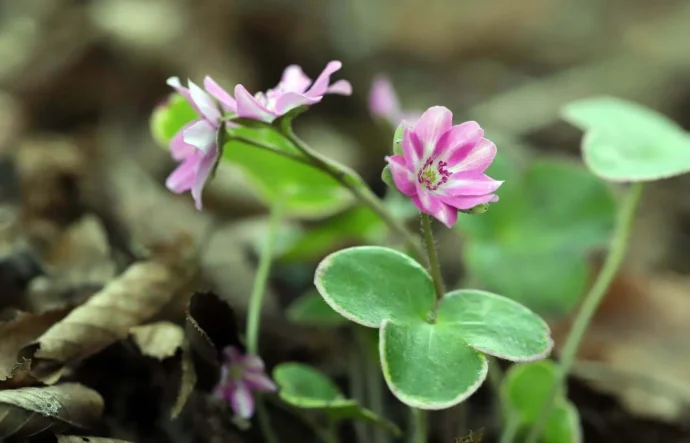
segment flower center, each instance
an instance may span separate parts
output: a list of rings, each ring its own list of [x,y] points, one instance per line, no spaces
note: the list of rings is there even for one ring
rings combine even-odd
[[[441,161],[435,162],[435,158],[433,157],[428,159],[418,173],[418,182],[424,186],[427,189],[431,191],[436,191],[442,184],[446,183],[448,179],[452,174],[447,168],[446,170],[447,162]]]
[[[255,94],[255,98],[265,107],[270,110],[274,112],[276,104],[278,98],[283,95],[286,91],[286,89],[282,84],[278,84],[275,88],[267,90],[266,92],[259,92]]]
[[[235,364],[231,364],[228,369],[228,377],[231,379],[236,380],[240,380],[243,378],[244,374],[245,371],[243,366]]]

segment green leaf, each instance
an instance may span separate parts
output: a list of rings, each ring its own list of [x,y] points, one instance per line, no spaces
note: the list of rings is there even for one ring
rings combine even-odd
[[[397,187],[392,176],[389,165],[386,165],[383,169],[382,171],[381,178],[384,183],[391,189],[399,192]]]
[[[584,161],[593,173],[607,180],[618,182],[629,181],[653,181],[690,172],[690,138],[682,128],[666,116],[638,104],[617,98],[604,96],[590,98],[573,102],[565,106],[562,112],[564,120],[585,131],[582,143]]]
[[[491,205],[488,212],[479,216],[460,214],[457,226],[468,239],[462,253],[470,274],[486,289],[503,294],[524,304],[542,314],[562,314],[568,312],[578,301],[587,283],[588,273],[587,256],[594,249],[607,245],[613,230],[616,208],[612,192],[605,182],[591,174],[580,165],[563,161],[539,160],[523,171],[508,168],[505,162],[498,164],[503,173],[495,178],[511,177],[498,191],[501,201]]]
[[[487,292],[475,290],[458,290],[447,293],[441,301],[438,313],[437,324],[456,328],[464,343],[478,351],[504,359],[523,362],[544,359],[552,349],[553,343],[548,326],[541,318],[522,305],[505,297]]]
[[[416,322],[426,318],[434,303],[434,290],[431,278],[424,268],[412,258],[393,249],[375,246],[359,246],[338,251],[328,256],[318,265],[315,276],[315,286],[326,302],[335,310],[353,322],[370,327],[379,327],[384,319]]]
[[[156,107],[153,112],[150,119],[150,126],[152,135],[155,141],[161,146],[166,148],[176,133],[186,124],[198,118],[196,112],[183,96],[178,93],[173,93],[169,95],[167,102]]]
[[[393,139],[392,151],[394,155],[403,155],[402,144],[402,140],[405,127],[402,122],[396,129],[394,134]]]
[[[420,320],[402,324],[384,320],[380,330],[379,347],[384,377],[391,391],[402,402],[412,407],[435,410],[448,408],[463,401],[476,391],[486,378],[488,366],[485,355],[464,344],[462,329],[453,324],[445,323],[430,324]]]
[[[336,385],[325,375],[311,366],[298,363],[281,363],[273,370],[273,377],[279,387],[279,394],[282,400],[298,408],[313,409],[323,409],[330,419],[335,420],[351,419],[368,421],[377,425],[396,435],[400,435],[400,429],[393,423],[358,405],[355,400],[345,398]]]
[[[364,242],[379,243],[386,231],[386,226],[374,212],[367,207],[357,206],[334,216],[300,236],[282,256],[282,260],[287,262],[312,260],[318,258],[335,249],[340,245],[344,246],[349,242]]]
[[[346,319],[331,308],[323,299],[317,291],[311,291],[296,299],[287,309],[286,313],[289,320],[295,323],[309,326],[332,327],[340,326],[346,323]]]
[[[542,439],[544,443],[582,443],[582,432],[580,422],[579,414],[576,407],[570,402],[561,399],[555,406],[547,422]]]

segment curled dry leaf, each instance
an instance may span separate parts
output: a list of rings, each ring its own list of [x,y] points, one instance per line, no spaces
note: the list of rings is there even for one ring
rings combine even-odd
[[[62,432],[73,427],[85,429],[94,425],[100,419],[104,406],[102,397],[95,391],[77,383],[68,383],[47,387],[34,387],[0,391],[0,440],[11,438],[26,438],[45,431]]]
[[[106,438],[102,437],[86,436],[64,435],[57,435],[57,443],[133,443],[128,441],[123,440]]]
[[[32,374],[50,385],[59,379],[65,364],[85,358],[128,336],[130,329],[149,319],[161,310],[186,281],[189,275],[176,266],[155,261],[147,261],[133,264],[121,275],[107,285],[83,304],[75,309],[61,321],[49,329],[33,343],[22,350],[22,356],[32,359]]]
[[[164,321],[134,327],[130,331],[131,336],[143,355],[161,360],[174,356],[178,349],[182,346],[184,339],[184,331],[180,326],[170,322]]]
[[[171,418],[174,419],[181,413],[189,398],[193,391],[197,381],[197,376],[190,348],[189,342],[185,341],[182,346],[181,361],[179,370],[180,374],[179,379],[179,388],[177,392],[177,396],[174,404],[171,410]]]

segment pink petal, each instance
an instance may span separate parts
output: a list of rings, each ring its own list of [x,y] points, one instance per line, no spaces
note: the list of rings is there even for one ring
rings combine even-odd
[[[334,94],[348,96],[352,95],[352,86],[350,82],[346,80],[341,79],[330,85],[327,90],[326,93],[330,94]]]
[[[387,163],[388,161],[390,171],[396,186],[402,193],[408,196],[411,196],[417,193],[415,182],[416,177],[414,172],[407,164],[403,156],[394,155],[386,157]]]
[[[255,355],[247,355],[243,357],[243,362],[242,364],[245,369],[252,371],[259,372],[263,372],[265,368],[263,360],[259,357]]]
[[[178,194],[190,190],[193,185],[198,161],[199,161],[195,155],[187,159],[176,168],[169,176],[166,181],[166,187],[171,191]]]
[[[305,94],[310,97],[322,97],[327,91],[329,84],[331,75],[342,67],[342,63],[339,61],[330,61],[320,75],[318,77],[311,87]]]
[[[187,88],[183,87],[180,81],[179,77],[174,76],[167,79],[166,84],[170,86],[183,96],[194,109],[200,117],[202,113],[192,98],[190,92]]]
[[[478,175],[470,173],[462,173],[452,174],[447,183],[443,184],[441,188],[443,195],[454,196],[480,196],[495,192],[504,182],[495,180],[483,173]]]
[[[270,123],[275,119],[276,115],[270,111],[257,101],[255,97],[250,94],[242,85],[237,85],[235,88],[235,98],[237,102],[237,113],[239,117],[253,119],[263,121]]]
[[[198,120],[190,125],[183,133],[183,141],[188,144],[194,146],[203,152],[208,152],[216,143],[217,130],[206,120]]]
[[[277,387],[273,381],[268,377],[265,374],[248,372],[244,374],[243,380],[250,389],[259,391],[268,392],[272,392],[277,390]]]
[[[475,121],[469,121],[452,127],[442,135],[437,144],[434,153],[438,158],[448,159],[451,165],[457,162],[458,158],[462,159],[466,157],[468,152],[480,141],[484,133],[483,129]],[[450,161],[452,158],[454,161]]]
[[[414,132],[420,139],[424,146],[425,157],[429,157],[434,151],[436,145],[443,134],[452,127],[452,112],[447,108],[440,106],[434,106],[424,112],[414,127]]]
[[[416,206],[423,212],[435,216],[442,208],[443,203],[439,195],[432,193],[421,185],[417,183],[417,193],[411,197]]]
[[[443,203],[441,206],[440,210],[433,215],[447,227],[452,228],[457,220],[458,214],[458,210],[450,205]]]
[[[195,202],[196,209],[200,211],[203,207],[202,202],[202,191],[218,158],[219,153],[216,145],[214,144],[207,153],[203,155],[197,165],[194,181],[191,191],[192,196]]]
[[[187,124],[177,132],[173,138],[170,143],[170,150],[172,158],[177,161],[181,161],[192,155],[197,151],[195,147],[184,142],[183,137],[184,132],[197,121],[194,121]]]
[[[254,409],[254,400],[251,392],[248,386],[242,382],[238,382],[234,384],[234,388],[230,400],[231,406],[236,415],[247,420],[252,416]]]
[[[443,202],[460,210],[465,210],[470,209],[475,206],[486,203],[494,202],[498,201],[498,196],[494,194],[485,194],[487,195],[475,196],[440,196]]]
[[[312,81],[303,71],[301,67],[297,65],[289,65],[284,71],[280,83],[284,87],[286,91],[296,92],[301,94],[305,92],[311,83]]]
[[[423,153],[424,148],[422,143],[417,134],[407,126],[403,131],[402,146],[403,153],[407,163],[411,165],[414,170],[419,170],[423,165]]]
[[[315,98],[311,98],[295,92],[285,92],[276,99],[275,109],[277,114],[282,115],[293,109],[303,105],[311,105],[320,102],[321,97]]]
[[[244,357],[240,350],[233,346],[227,346],[223,351],[224,356],[229,362],[236,363],[241,363]]]
[[[207,76],[204,80],[204,86],[207,92],[213,96],[220,103],[222,108],[227,112],[236,112],[236,103],[235,99],[231,97],[229,93],[219,86],[211,77]]]
[[[488,168],[495,158],[497,150],[495,144],[486,139],[482,138],[477,144],[466,150],[464,148],[457,150],[449,160],[449,170],[454,173],[465,171],[474,171],[483,172]]]
[[[369,97],[369,104],[370,112],[375,116],[383,118],[389,121],[393,124],[402,119],[400,107],[398,98],[392,84],[385,76],[379,75],[374,79]]]
[[[197,106],[203,116],[208,120],[214,124],[218,123],[222,117],[218,107],[210,95],[197,85],[191,81],[188,81],[190,94],[194,102]]]

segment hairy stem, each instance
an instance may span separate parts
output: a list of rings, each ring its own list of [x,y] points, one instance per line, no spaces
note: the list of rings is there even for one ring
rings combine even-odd
[[[431,220],[429,215],[421,212],[421,218],[423,234],[427,253],[429,270],[433,280],[436,296],[436,305],[442,299],[445,293],[441,273],[440,267],[431,226]]]
[[[526,443],[537,443],[544,429],[560,387],[564,384],[568,374],[574,363],[580,343],[610,284],[615,277],[624,259],[636,209],[641,196],[643,187],[643,183],[633,183],[628,191],[620,208],[611,245],[602,268],[590,290],[585,297],[567,337],[560,356],[560,362],[558,374],[552,385],[547,398],[541,410],[539,418],[529,433]]]
[[[410,407],[410,426],[412,427],[412,431],[409,436],[410,438],[409,443],[426,443],[427,439],[427,415],[426,411],[416,408]]]

